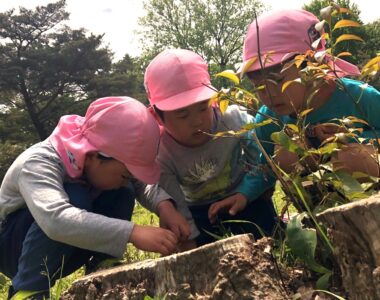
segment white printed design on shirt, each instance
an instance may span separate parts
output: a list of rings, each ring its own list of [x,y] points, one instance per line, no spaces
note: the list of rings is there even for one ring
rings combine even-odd
[[[205,182],[215,176],[215,175],[217,164],[216,162],[210,159],[205,159],[201,158],[199,162],[195,162],[194,167],[189,169],[189,175],[185,177],[184,176],[185,181],[190,182],[195,184]]]

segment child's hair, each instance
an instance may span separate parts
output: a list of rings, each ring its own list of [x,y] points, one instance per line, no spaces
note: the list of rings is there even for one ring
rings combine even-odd
[[[215,89],[211,85],[207,64],[202,57],[192,51],[181,49],[168,49],[160,53],[151,61],[146,70],[145,75],[144,82],[150,104],[155,106],[162,111],[170,111],[186,107],[193,104],[210,99],[215,93]]]
[[[310,12],[303,10],[281,10],[269,12],[260,16],[250,24],[244,41],[243,56],[243,63],[237,72],[250,72],[260,70],[262,66],[266,68],[282,63],[297,54],[303,54],[308,50],[321,51],[325,51],[325,41],[323,37],[323,30],[319,33],[315,25],[319,23],[318,18]],[[333,58],[325,53],[325,63],[329,65],[335,72],[338,76],[353,75],[359,75],[360,73],[357,67],[349,63],[338,58]],[[257,59],[252,63],[252,58]],[[248,68],[245,65],[251,64]]]
[[[160,110],[155,104],[153,107],[153,108],[155,112],[158,116],[164,123],[165,120],[164,115],[164,111]]]
[[[49,139],[61,158],[69,176],[74,178],[82,175],[86,155],[90,152],[96,152],[106,158],[112,158],[124,163],[128,170],[137,178],[147,183],[156,183],[159,178],[159,167],[156,159],[160,137],[159,128],[153,116],[141,102],[128,97],[105,97],[91,103],[87,110],[85,117],[74,115],[63,116]]]

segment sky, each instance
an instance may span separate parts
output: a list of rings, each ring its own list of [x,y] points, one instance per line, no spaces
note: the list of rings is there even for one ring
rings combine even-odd
[[[66,0],[67,5],[66,9],[70,14],[70,19],[67,24],[72,28],[86,28],[87,30],[96,34],[105,34],[103,40],[115,54],[115,60],[121,59],[127,53],[132,56],[137,56],[141,53],[140,42],[136,34],[138,28],[137,19],[144,15],[143,0]],[[374,4],[379,0],[351,0],[351,3],[357,4],[361,14],[361,20],[365,23],[372,22],[380,17],[380,13],[379,4]],[[21,6],[31,9],[38,5],[45,5],[56,0],[0,0],[0,12]],[[303,4],[308,4],[312,0],[261,0],[273,9],[291,8],[302,8]]]

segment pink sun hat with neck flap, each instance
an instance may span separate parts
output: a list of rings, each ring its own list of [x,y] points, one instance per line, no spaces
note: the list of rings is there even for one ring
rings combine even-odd
[[[149,64],[145,72],[144,83],[151,106],[155,105],[159,109],[165,111],[170,111],[180,109],[191,105],[200,102],[210,99],[216,93],[216,89],[211,84],[207,64],[200,55],[188,50],[182,49],[168,49],[157,55]]]
[[[141,102],[128,97],[105,97],[92,102],[88,108],[85,117],[74,115],[67,115],[62,117],[49,139],[62,160],[69,176],[73,178],[81,177],[83,173],[86,154],[94,151],[122,162],[132,174],[136,178],[146,183],[156,183],[159,178],[160,169],[156,159],[160,136],[159,128],[153,116]]]
[[[293,56],[299,54],[303,54],[308,50],[314,50],[323,53],[325,50],[325,40],[322,38],[315,50],[312,46],[313,42],[320,38],[322,33],[318,32],[314,26],[320,22],[316,16],[309,12],[304,10],[280,10],[268,12],[262,15],[257,18],[257,25],[255,20],[250,24],[244,41],[243,54],[243,63],[237,72],[241,73],[244,69],[245,73],[262,69],[258,58],[249,68],[245,67],[253,57],[258,57],[260,52],[263,67],[266,68],[282,63]],[[360,75],[359,69],[354,65],[341,59],[324,54],[325,61],[336,74],[340,77],[348,75]]]

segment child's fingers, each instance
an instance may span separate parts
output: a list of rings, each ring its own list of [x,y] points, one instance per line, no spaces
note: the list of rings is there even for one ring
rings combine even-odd
[[[169,231],[167,231],[163,238],[160,242],[159,249],[160,247],[160,251],[159,252],[164,255],[168,255],[175,252],[178,241],[177,237],[175,236],[173,232]]]
[[[227,209],[233,204],[230,198],[225,199],[227,200],[220,201],[212,204],[209,209],[208,214],[209,219],[211,223],[214,223],[216,218],[216,216],[220,210],[225,209]]]
[[[180,236],[180,240],[187,240],[190,235],[191,231],[190,227],[187,222],[186,223],[179,227]]]

